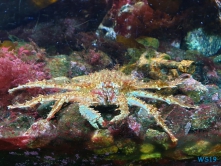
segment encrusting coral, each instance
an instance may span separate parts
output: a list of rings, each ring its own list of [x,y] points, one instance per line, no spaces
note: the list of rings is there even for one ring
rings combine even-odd
[[[183,81],[180,79],[174,80],[169,83],[160,81],[156,81],[144,82],[130,76],[128,76],[121,72],[116,70],[102,70],[102,71],[93,73],[89,75],[81,76],[72,78],[71,80],[65,77],[56,78],[49,80],[37,81],[28,83],[14,88],[9,90],[9,93],[12,93],[18,90],[22,90],[28,88],[34,88],[38,87],[43,89],[50,88],[64,90],[59,93],[48,95],[40,95],[36,97],[31,100],[21,104],[17,103],[13,105],[8,106],[9,109],[20,108],[26,108],[33,107],[39,103],[43,103],[49,101],[56,101],[52,109],[46,118],[49,122],[53,118],[56,113],[60,110],[64,103],[75,102],[79,103],[79,111],[84,118],[87,119],[92,126],[97,129],[101,127],[105,127],[114,123],[118,123],[129,116],[129,106],[136,106],[141,108],[154,117],[158,125],[162,127],[170,137],[172,142],[175,144],[177,143],[177,139],[169,129],[164,122],[164,120],[160,115],[157,109],[154,105],[146,103],[138,98],[149,98],[157,100],[163,101],[169,104],[176,104],[182,107],[187,108],[195,108],[195,106],[183,103],[183,102],[172,96],[167,96],[157,93],[146,91],[148,89],[156,89],[158,90],[168,88],[174,88]],[[115,116],[108,122],[102,117],[101,113],[94,109],[93,107],[100,106],[110,106],[113,105],[119,107],[115,110],[120,110],[120,114]]]

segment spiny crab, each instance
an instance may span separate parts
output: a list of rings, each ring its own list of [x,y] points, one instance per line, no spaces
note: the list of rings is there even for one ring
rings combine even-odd
[[[34,88],[38,87],[43,89],[46,88],[54,88],[64,90],[63,92],[47,95],[40,95],[22,104],[17,103],[13,105],[8,106],[9,109],[20,108],[24,108],[33,107],[39,103],[50,101],[56,101],[52,109],[46,118],[49,122],[54,116],[61,108],[64,103],[75,102],[79,104],[79,109],[80,113],[94,128],[98,129],[105,126],[104,120],[100,113],[92,107],[96,106],[106,105],[115,105],[119,108],[116,109],[121,112],[111,119],[110,124],[119,122],[129,116],[129,106],[136,106],[141,108],[146,111],[154,117],[158,125],[160,125],[170,137],[172,142],[176,144],[177,139],[169,129],[164,122],[164,119],[160,115],[157,109],[154,105],[146,103],[139,98],[149,98],[157,100],[163,101],[169,104],[176,104],[182,107],[189,108],[195,108],[195,107],[184,103],[177,99],[171,96],[166,96],[151,92],[147,91],[147,89],[151,89],[172,88],[177,86],[181,81],[172,81],[168,83],[158,81],[144,82],[116,70],[102,70],[102,71],[93,73],[89,75],[75,77],[71,79],[64,77],[60,77],[49,80],[37,81],[28,83],[14,88],[9,90],[9,93],[27,88]]]

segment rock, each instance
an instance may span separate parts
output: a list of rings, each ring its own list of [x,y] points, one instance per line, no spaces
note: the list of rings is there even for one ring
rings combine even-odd
[[[148,152],[150,154],[151,153],[155,150],[155,146],[151,144],[147,143],[145,143],[141,145],[140,148],[140,152],[143,153],[147,154]]]
[[[100,50],[88,49],[90,50],[80,51],[75,51],[69,56],[70,60],[69,76],[72,78],[73,77],[82,75],[86,75],[94,71],[95,71],[107,68],[113,65],[113,63],[111,59],[107,54]]]
[[[136,152],[137,148],[137,144],[133,141],[130,139],[120,139],[122,140],[118,140],[114,143],[116,143],[116,145],[121,153],[127,155],[134,154]]]
[[[117,146],[111,146],[109,147],[97,149],[94,149],[94,153],[97,154],[101,155],[108,154],[113,154],[118,152],[118,150]]]
[[[157,50],[159,47],[159,40],[155,38],[149,37],[142,36],[144,37],[140,37],[136,39],[137,42],[145,46],[146,47],[151,47]]]
[[[208,156],[220,156],[221,154],[221,144],[217,144],[213,146],[212,146],[210,150],[208,150],[208,152],[203,155]]]
[[[190,120],[191,125],[191,129],[195,130],[200,129],[208,129],[215,121],[216,123],[217,117],[218,108],[217,105],[214,103],[210,103],[212,104],[201,104],[195,111],[191,117],[191,122]]]
[[[213,58],[213,62],[216,63],[220,63],[221,61],[221,54],[218,55]]]
[[[221,36],[208,34],[201,28],[199,28],[192,31],[188,32],[187,36],[185,37],[187,48],[190,50],[196,50],[205,56],[209,56],[213,55],[219,51],[221,43]]]
[[[193,156],[189,156],[184,153],[179,149],[174,149],[176,150],[170,150],[165,152],[163,155],[172,159],[177,160],[182,160],[189,159],[193,158]]]
[[[178,85],[178,87],[183,93],[187,95],[194,100],[194,102],[198,103],[199,102],[204,98],[201,96],[205,95],[208,90],[201,82],[199,82],[192,77],[192,76],[187,74],[183,74],[183,75],[180,76],[184,78],[185,78],[181,85]]]
[[[79,112],[78,104],[74,103],[75,104],[70,104],[69,106],[58,112],[59,113],[57,129],[59,133],[58,136],[58,137],[63,139],[65,140],[69,140],[73,141],[77,140],[83,141],[81,140],[86,140],[90,139],[92,131],[90,127],[86,125],[86,121],[81,115]]]
[[[23,114],[17,114],[15,118],[12,114],[11,117],[5,118],[5,119],[1,121],[0,126],[0,138],[11,138],[21,136],[31,125],[34,121],[34,117]]]
[[[155,153],[147,154],[149,153],[145,154],[141,154],[140,159],[141,160],[154,159],[161,158],[161,153],[158,152],[157,154],[157,152]]]
[[[211,148],[211,143],[207,141],[203,140],[199,140],[198,142],[193,142],[188,144],[183,148],[183,152],[189,155],[196,156],[204,156],[207,151]]]
[[[210,85],[206,85],[207,90],[208,89],[207,93],[203,96],[204,103],[210,103],[219,101],[221,98],[221,91],[217,85],[213,84],[208,84]]]
[[[31,126],[22,136],[26,137],[26,139],[22,140],[21,144],[22,143],[25,146],[29,148],[37,148],[42,147],[46,145],[52,140],[56,137],[57,137],[57,131],[56,127],[52,121],[48,121],[45,119],[41,119],[31,125]]]
[[[118,148],[115,143],[113,137],[108,129],[98,129],[100,130],[95,130],[91,137],[91,138],[89,142],[87,142],[87,148],[94,151],[94,153],[99,155],[110,154],[114,154],[118,152]]]
[[[168,149],[170,146],[170,139],[168,135],[164,132],[156,131],[158,130],[149,129],[146,131],[145,140],[148,140],[161,146],[165,148],[166,149]]]
[[[50,72],[50,73],[52,76],[53,77],[68,76],[68,74],[70,63],[66,55],[56,55],[58,56],[53,56],[51,59],[50,57],[47,63],[47,68],[49,68]]]
[[[114,141],[113,137],[109,131],[110,130],[105,129],[107,130],[99,129],[101,130],[96,130],[91,138],[91,142],[93,143],[93,146],[98,147],[105,147],[109,146],[114,145]]]

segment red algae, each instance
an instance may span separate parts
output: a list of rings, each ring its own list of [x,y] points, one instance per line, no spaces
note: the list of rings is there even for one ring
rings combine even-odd
[[[2,47],[0,50],[0,92],[3,97],[4,95],[4,99],[0,101],[2,102],[0,104],[3,106],[7,105],[9,101],[8,94],[8,89],[28,82],[29,81],[37,80],[41,80],[46,78],[50,78],[49,73],[45,70],[44,66],[44,62],[38,62],[37,60],[37,56],[45,56],[39,54],[43,54],[33,48],[29,46],[29,50],[27,47],[29,45],[23,45],[25,46],[18,47],[14,50],[10,50],[6,47]],[[33,49],[31,51],[30,48],[31,48]]]

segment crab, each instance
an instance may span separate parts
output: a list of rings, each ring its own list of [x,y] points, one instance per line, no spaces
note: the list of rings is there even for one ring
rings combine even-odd
[[[79,111],[82,116],[96,129],[103,127],[105,127],[105,123],[104,119],[99,111],[95,110],[94,107],[102,105],[106,106],[113,105],[117,106],[116,110],[120,110],[120,113],[115,116],[110,120],[109,124],[117,123],[128,117],[129,113],[129,106],[136,106],[141,108],[146,111],[154,117],[157,124],[161,126],[171,139],[172,143],[176,143],[178,139],[177,139],[166,125],[163,119],[155,106],[142,101],[142,98],[149,98],[165,102],[169,104],[175,104],[187,108],[195,108],[191,105],[185,104],[176,98],[172,96],[165,96],[158,93],[149,92],[148,89],[155,89],[159,90],[162,88],[173,88],[180,84],[180,81],[172,81],[169,83],[158,81],[154,81],[146,82],[125,74],[120,71],[114,70],[103,70],[87,75],[75,77],[71,79],[64,77],[60,77],[49,80],[46,80],[31,82],[19,86],[9,90],[9,93],[12,93],[18,90],[22,90],[28,88],[36,88],[36,87],[44,89],[47,88],[53,88],[63,90],[54,94],[42,95],[35,97],[30,100],[23,103],[16,103],[7,107],[10,109],[19,108],[21,109],[33,107],[39,103],[43,103],[49,101],[55,101],[55,102],[51,110],[47,116],[46,120],[50,121],[59,110],[60,110],[64,103],[72,103],[70,102],[78,103],[79,107]]]

